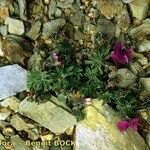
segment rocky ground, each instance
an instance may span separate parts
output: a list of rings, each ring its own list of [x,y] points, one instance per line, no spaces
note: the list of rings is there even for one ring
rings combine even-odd
[[[126,150],[148,150],[150,146],[150,0],[31,0],[1,0],[0,3],[0,150],[72,150]],[[67,40],[76,50],[76,57],[79,63],[85,53],[90,53],[95,49],[99,49],[106,45],[112,49],[115,41],[120,41],[129,47],[133,48],[134,52],[134,59],[128,63],[128,67],[118,68],[110,67],[111,72],[109,75],[111,78],[115,74],[119,79],[117,86],[124,88],[130,87],[134,84],[138,84],[141,88],[138,98],[139,107],[137,111],[138,116],[142,121],[142,128],[139,133],[129,129],[123,134],[117,129],[116,124],[121,118],[111,107],[92,97],[89,103],[83,110],[85,118],[78,122],[75,116],[71,113],[71,109],[52,95],[46,97],[46,102],[39,104],[33,101],[28,100],[30,92],[27,86],[27,71],[37,68],[42,68],[49,65],[49,59],[48,54],[57,48],[58,42],[63,39]]]

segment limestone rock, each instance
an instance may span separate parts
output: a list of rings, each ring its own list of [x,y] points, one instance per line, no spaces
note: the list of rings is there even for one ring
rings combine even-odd
[[[124,31],[128,31],[127,30],[130,26],[130,18],[128,13],[127,8],[125,5],[118,14],[116,18],[117,22],[118,22],[118,26]]]
[[[108,1],[104,0],[99,0],[99,9],[104,16],[108,19],[110,19],[114,18],[117,13],[121,10],[123,6],[123,2],[119,0],[106,0]]]
[[[48,38],[51,34],[59,31],[66,23],[65,19],[57,19],[55,20],[54,20],[47,22],[43,24],[43,34],[42,32],[43,39],[48,39]]]
[[[7,26],[1,26],[0,29],[0,33],[1,33],[3,37],[7,37],[8,32],[7,31]]]
[[[55,12],[57,7],[56,6],[56,1],[55,0],[51,0],[48,6],[48,15],[49,19],[51,19]]]
[[[118,86],[122,88],[126,88],[126,87],[130,86],[136,81],[137,77],[133,74],[132,73],[131,71],[125,68],[121,68],[123,69],[118,69],[116,73],[117,79],[118,77]]]
[[[26,142],[21,139],[18,135],[13,136],[11,137],[11,141],[13,144],[14,149],[17,150],[29,150],[31,149],[27,147]]]
[[[2,24],[5,20],[5,18],[9,16],[9,12],[8,7],[0,7],[0,24]]]
[[[34,126],[30,124],[27,124],[21,117],[16,114],[17,115],[13,115],[10,120],[10,122],[13,128],[14,127],[17,131],[21,131],[24,130],[25,131],[29,129],[29,128],[33,128]]]
[[[5,108],[1,108],[3,109],[0,109],[0,122],[2,120],[6,120],[9,115],[10,117],[11,111]]]
[[[139,26],[135,28],[134,28],[130,31],[130,35],[135,38],[142,38],[147,35],[150,34],[150,19],[145,19],[147,20],[144,20],[142,24]]]
[[[84,112],[86,115],[85,119],[77,124],[75,134],[75,139],[74,150],[149,150],[149,149],[143,138],[136,132],[135,132],[131,129],[129,129],[123,133],[120,133],[116,126],[117,122],[121,120],[120,119],[118,115],[117,117],[115,113],[108,105],[104,105],[103,106],[102,101],[96,101],[94,100],[92,105],[87,106],[84,110]]]
[[[130,8],[133,16],[134,17],[140,20],[141,20],[145,19],[148,13],[149,8],[150,4],[150,0],[134,0],[133,2],[129,3]]]
[[[5,107],[9,107],[11,110],[18,111],[19,107],[19,105],[20,101],[15,97],[14,96],[10,97],[6,99],[1,102],[0,103],[1,106]]]
[[[150,50],[150,41],[146,39],[145,39],[141,41],[139,45],[139,52],[149,52]]]
[[[64,133],[66,129],[67,129],[75,125],[76,124],[76,120],[74,116],[73,116],[69,113],[60,107],[59,107],[53,103],[49,101],[44,103],[42,103],[38,105],[37,103],[28,101],[27,99],[26,99],[22,101],[19,107],[19,110],[20,114],[21,114],[32,119],[33,120],[39,123],[46,128],[47,128],[54,133],[61,134],[59,133]]]
[[[142,85],[145,91],[146,91],[150,92],[150,78],[140,78],[139,81]]]
[[[25,31],[25,30],[24,26],[23,21],[9,17],[8,16],[5,20],[5,24],[8,25],[8,32],[12,34],[18,35],[22,35]]]
[[[123,2],[127,4],[135,0],[123,0]]]
[[[38,38],[41,27],[41,25],[42,25],[40,21],[35,21],[37,22],[33,23],[30,29],[26,34],[26,36],[27,36],[33,40],[36,40]]]
[[[26,85],[27,83],[26,79],[27,71],[18,65],[16,63],[15,65],[11,65],[3,67],[0,67],[0,75],[1,73],[0,80],[0,100],[7,98],[11,96],[16,95],[16,93],[23,91],[27,89]]]
[[[26,0],[20,0],[22,1],[18,0],[19,8],[20,15],[20,19],[25,20],[23,21],[27,21],[27,16],[26,18],[27,12],[27,7]]]

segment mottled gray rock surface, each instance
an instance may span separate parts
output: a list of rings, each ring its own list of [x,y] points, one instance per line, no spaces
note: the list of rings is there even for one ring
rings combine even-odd
[[[26,84],[26,79],[27,71],[18,65],[16,63],[15,65],[11,65],[2,67],[0,67],[0,100],[7,98],[14,95],[19,92],[23,91],[27,89]]]

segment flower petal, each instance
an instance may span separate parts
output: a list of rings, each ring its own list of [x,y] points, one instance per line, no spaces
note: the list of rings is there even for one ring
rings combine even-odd
[[[121,131],[119,132],[124,132],[128,127],[129,126],[129,122],[124,120],[121,121],[117,123],[117,128]]]

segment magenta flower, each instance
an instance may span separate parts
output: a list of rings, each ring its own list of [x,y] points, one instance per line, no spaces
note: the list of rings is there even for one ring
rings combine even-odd
[[[119,132],[124,132],[125,131],[129,128],[134,129],[132,130],[136,132],[137,130],[138,132],[139,126],[141,126],[139,118],[133,118],[135,119],[131,119],[130,121],[123,120],[119,122],[118,121],[117,128],[121,131]]]
[[[132,57],[132,55],[133,49],[131,48],[127,48],[122,44],[124,43],[118,42],[116,43],[115,43],[114,47],[114,51],[112,53],[111,57],[113,61],[114,62],[120,65],[124,65],[127,64]]]
[[[135,131],[137,131],[138,130],[140,125],[140,121],[139,118],[134,118],[136,119],[132,119],[129,123],[129,127],[133,129]]]
[[[57,53],[56,52],[52,52],[52,57],[55,61],[59,61],[59,57]]]
[[[123,120],[119,122],[118,122],[117,126],[120,131],[121,132],[127,131],[126,130],[129,126],[129,122],[124,120]]]

